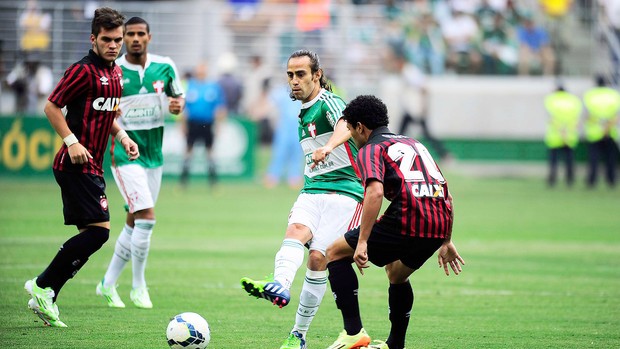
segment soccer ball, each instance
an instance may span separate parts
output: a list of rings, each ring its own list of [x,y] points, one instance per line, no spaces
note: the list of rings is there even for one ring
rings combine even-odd
[[[206,348],[210,340],[210,331],[208,323],[203,317],[196,313],[190,312],[186,312],[175,316],[169,323],[166,330],[168,343],[172,349],[178,349],[185,348],[192,349],[202,349]]]

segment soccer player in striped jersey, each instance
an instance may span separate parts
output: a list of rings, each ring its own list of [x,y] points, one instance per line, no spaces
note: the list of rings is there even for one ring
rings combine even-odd
[[[108,240],[110,227],[108,206],[103,175],[102,162],[110,135],[116,138],[129,160],[136,160],[139,155],[138,147],[116,121],[117,111],[123,88],[121,68],[114,62],[122,48],[124,16],[115,10],[106,7],[95,10],[90,38],[92,48],[86,56],[69,67],[49,98],[44,110],[49,121],[64,143],[56,155],[53,164],[54,176],[61,189],[65,225],[75,225],[80,233],[66,241],[48,266],[39,276],[27,281],[24,287],[31,296],[28,306],[49,326],[67,327],[60,319],[56,300],[61,289],[69,279],[73,277],[94,253]],[[66,117],[62,110],[66,106]]]
[[[360,226],[348,232],[332,244],[327,251],[329,280],[337,305],[343,316],[344,330],[329,349],[346,349],[364,346],[375,349],[403,349],[414,296],[409,280],[410,275],[438,250],[438,262],[448,276],[450,266],[456,275],[461,272],[464,262],[451,240],[453,217],[452,198],[448,190],[448,185],[437,165],[424,145],[409,137],[393,134],[388,128],[388,115],[386,106],[377,97],[365,95],[353,99],[343,112],[343,117],[359,149],[357,163],[365,190]],[[386,342],[378,341],[368,347],[370,339],[364,331],[361,321],[358,300],[358,280],[352,264],[353,260],[362,274],[369,261],[378,266],[384,266],[389,280],[389,319],[391,323],[391,330]],[[382,216],[378,219],[384,197],[391,202]]]
[[[116,289],[116,282],[128,261],[132,260],[132,289],[129,297],[136,307],[149,309],[153,307],[148,291],[145,278],[146,263],[150,245],[151,236],[156,222],[154,208],[161,185],[163,160],[162,147],[165,113],[166,107],[171,114],[178,114],[183,110],[184,104],[183,92],[176,66],[170,58],[148,53],[147,51],[151,36],[149,24],[141,17],[132,17],[125,24],[124,40],[127,53],[115,61],[123,71],[124,88],[120,106],[121,113],[119,123],[137,143],[141,156],[135,161],[129,160],[117,141],[112,145],[112,172],[117,185],[127,205],[126,223],[115,244],[115,250],[105,275],[96,288],[96,293],[104,298],[110,307],[121,308],[126,307]]]
[[[293,53],[289,58],[287,68],[288,82],[291,89],[291,98],[302,102],[299,118],[298,134],[305,157],[305,183],[289,214],[288,225],[282,245],[276,255],[273,277],[263,280],[241,279],[242,286],[250,295],[265,299],[282,308],[290,302],[290,289],[297,271],[304,262],[304,245],[309,249],[306,275],[300,295],[295,324],[289,336],[282,345],[281,349],[306,349],[306,333],[317,311],[327,287],[326,248],[346,232],[359,224],[363,190],[353,162],[358,151],[341,116],[346,105],[341,98],[331,92],[321,67],[318,55],[311,51],[301,50]]]

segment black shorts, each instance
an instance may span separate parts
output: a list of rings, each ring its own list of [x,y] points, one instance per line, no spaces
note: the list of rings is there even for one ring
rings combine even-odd
[[[368,260],[377,266],[381,267],[398,260],[408,267],[417,270],[436,252],[445,240],[441,238],[423,238],[400,235],[397,231],[377,222],[374,226],[367,245],[368,249]],[[359,238],[360,228],[358,227],[348,232],[344,235],[345,239],[350,246],[355,250]]]
[[[54,170],[54,175],[57,182],[61,189],[63,205],[64,225],[75,225],[80,228],[92,223],[108,222],[110,218],[107,199],[105,192],[106,185],[103,177],[96,175],[72,172],[67,172]]]
[[[188,127],[187,146],[189,147],[193,146],[196,141],[202,140],[207,148],[211,148],[213,144],[214,139],[213,130],[213,123],[204,122],[196,121],[188,121]]]

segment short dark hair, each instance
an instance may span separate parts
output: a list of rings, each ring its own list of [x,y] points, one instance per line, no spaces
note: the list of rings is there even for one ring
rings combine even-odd
[[[120,12],[111,8],[107,7],[103,7],[95,10],[94,12],[94,16],[91,23],[91,34],[97,37],[102,28],[109,30],[117,28],[123,26],[125,18]]]
[[[132,17],[124,24],[125,32],[128,25],[141,24],[145,24],[147,33],[150,33],[150,27],[147,21],[140,17],[134,17],[136,16]]]
[[[378,98],[372,95],[360,95],[350,101],[344,110],[342,118],[347,122],[355,126],[359,122],[369,129],[373,130],[382,126],[387,126],[389,123],[388,113],[386,105]]]

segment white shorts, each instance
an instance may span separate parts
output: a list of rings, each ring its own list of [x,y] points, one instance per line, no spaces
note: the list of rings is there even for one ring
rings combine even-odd
[[[129,208],[130,213],[154,207],[156,201],[160,190],[162,178],[162,167],[152,168],[145,168],[139,165],[130,164],[117,167],[112,167],[112,173],[116,183],[123,197]]]
[[[362,205],[352,198],[348,196],[337,194],[313,194],[301,193],[293,206],[289,215],[288,224],[302,224],[306,226],[310,229],[313,236],[309,244],[310,250],[315,250],[320,251],[324,256],[328,246],[338,238],[348,231],[356,227],[360,224],[361,212]]]

